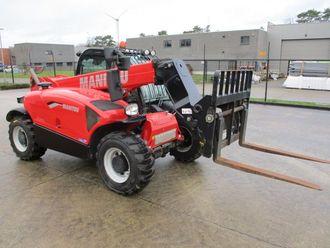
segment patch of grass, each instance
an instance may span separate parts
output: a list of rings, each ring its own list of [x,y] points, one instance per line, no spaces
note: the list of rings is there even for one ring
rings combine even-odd
[[[278,99],[267,99],[266,104],[272,104],[277,105],[275,104],[282,105],[287,105],[305,107],[312,107],[328,109],[330,110],[330,104],[325,104],[313,102],[299,101],[286,100]],[[265,103],[263,98],[250,98],[250,102],[253,103]]]
[[[57,70],[56,73],[56,75],[73,76],[74,76],[74,72],[71,70]],[[38,77],[54,76],[54,72],[51,70],[45,70],[42,72],[37,74]],[[29,72],[27,73],[16,73],[14,74],[14,78],[30,78],[30,74]],[[11,74],[8,73],[8,74],[11,78]]]
[[[195,83],[198,84],[202,84],[203,82],[203,74],[192,74],[192,77]],[[213,78],[213,75],[207,75],[207,82],[205,83],[212,83],[213,81],[212,82]]]
[[[195,83],[198,84],[203,82],[203,75],[201,74],[192,74],[192,77]]]
[[[0,90],[18,89],[27,88],[31,87],[30,86],[29,84],[23,83],[11,84],[13,83],[0,83]]]

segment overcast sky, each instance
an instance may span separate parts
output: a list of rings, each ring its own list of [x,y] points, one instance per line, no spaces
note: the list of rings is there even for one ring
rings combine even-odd
[[[268,21],[275,23],[284,23],[295,17],[299,13],[311,8],[322,10],[330,6],[330,0],[285,0],[269,1],[265,0],[225,1],[219,0],[215,1],[207,0],[198,1],[186,0],[141,0],[137,1],[129,0],[119,0],[115,1],[107,0],[18,0],[0,0],[0,28],[6,29],[2,33],[3,47],[13,46],[15,43],[30,42],[72,44],[76,45],[86,43],[88,37],[110,34],[116,38],[116,23],[106,13],[116,17],[126,10],[120,19],[120,34],[121,40],[132,37],[138,37],[140,33],[156,35],[158,31],[165,30],[170,34],[177,34],[187,30],[191,30],[193,26],[198,25],[204,27],[209,24],[212,31],[218,31],[260,28],[262,25],[266,30]]]

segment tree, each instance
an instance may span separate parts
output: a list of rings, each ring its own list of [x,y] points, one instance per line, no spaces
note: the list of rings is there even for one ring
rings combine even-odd
[[[199,32],[203,32],[203,28],[201,28],[201,27],[197,25],[193,27],[192,31],[195,33]]]
[[[321,12],[314,9],[310,9],[297,15],[297,18],[299,19],[295,20],[299,23],[307,23],[323,21],[323,16],[329,20],[329,14],[330,10],[325,9],[324,12]],[[328,15],[328,19],[327,17]]]
[[[88,47],[102,47],[113,46],[115,43],[112,36],[111,35],[107,35],[103,36],[99,35],[88,39],[87,44]]]
[[[323,11],[322,16],[322,21],[330,21],[330,8],[327,8]]]
[[[195,25],[192,29],[192,30],[185,31],[182,33],[197,33],[206,32],[210,32],[210,25],[208,25],[204,28],[199,27],[201,26]]]
[[[140,33],[139,37],[145,37],[147,36],[143,33]]]
[[[166,30],[162,30],[158,32],[159,37],[160,36],[163,35],[167,35],[167,31]]]

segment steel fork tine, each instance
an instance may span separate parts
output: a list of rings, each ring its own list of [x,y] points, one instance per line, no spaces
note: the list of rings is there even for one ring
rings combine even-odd
[[[289,176],[275,172],[268,170],[256,167],[236,161],[227,159],[222,157],[215,159],[216,163],[238,170],[253,174],[255,174],[275,179],[302,186],[305,187],[321,191],[322,189],[319,185],[297,178]]]
[[[301,154],[292,152],[289,152],[281,149],[270,147],[264,146],[257,144],[242,142],[240,145],[243,147],[247,148],[264,152],[274,154],[290,157],[306,160],[323,163],[330,164],[330,161],[328,160],[322,159],[315,157]]]

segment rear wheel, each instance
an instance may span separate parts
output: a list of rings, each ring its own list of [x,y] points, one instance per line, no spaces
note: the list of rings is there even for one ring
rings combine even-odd
[[[36,143],[35,139],[35,135],[34,128],[32,122],[29,118],[23,117],[17,117],[10,123],[9,128],[9,136],[10,142],[14,152],[20,159],[25,160],[34,160],[38,159],[45,154],[46,148],[40,146]]]
[[[108,188],[120,194],[126,195],[130,195],[140,191],[149,183],[154,172],[153,167],[153,163],[154,159],[142,139],[133,134],[121,132],[115,132],[105,136],[99,143],[96,156],[98,169],[103,181]]]
[[[196,128],[191,127],[188,123],[184,122],[179,122],[179,127],[183,136],[184,140],[178,144],[175,148],[171,149],[170,154],[174,156],[176,160],[186,163],[192,162],[201,156],[202,152],[202,147],[201,138],[199,132]]]

